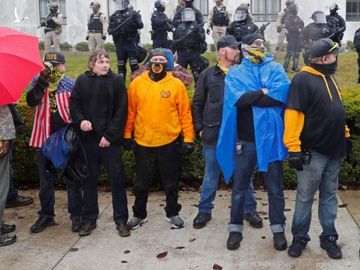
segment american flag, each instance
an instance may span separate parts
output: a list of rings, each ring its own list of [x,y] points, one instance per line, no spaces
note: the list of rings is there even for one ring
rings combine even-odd
[[[33,127],[32,133],[29,144],[30,146],[40,148],[48,137],[50,136],[51,128],[51,115],[49,99],[49,93],[46,88],[45,94],[41,101],[38,105],[36,109]],[[70,117],[69,106],[71,92],[75,83],[76,82],[68,77],[63,77],[59,83],[56,90],[56,101],[60,116],[64,121],[66,123],[70,123],[71,119]],[[38,77],[35,77],[31,84],[32,88],[36,84]]]

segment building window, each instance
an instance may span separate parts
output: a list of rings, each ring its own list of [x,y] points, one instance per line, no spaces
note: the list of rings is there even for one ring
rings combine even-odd
[[[251,10],[251,14],[253,18],[254,21],[263,22],[272,22],[277,20],[277,15],[280,11],[281,5],[281,0],[251,0],[251,5],[250,3]]]
[[[40,21],[42,21],[42,18],[46,18],[46,17],[49,13],[49,9],[48,4],[49,6],[49,0],[39,0],[39,7]],[[66,0],[59,0],[56,2],[60,5],[59,6],[58,12],[61,13],[64,19],[64,23],[62,24],[66,24]]]
[[[199,9],[203,16],[208,16],[208,9],[209,11],[208,4],[208,0],[202,0],[198,1],[194,1],[194,8],[195,6],[198,10]]]
[[[360,0],[347,0],[346,3],[346,21],[360,21]]]

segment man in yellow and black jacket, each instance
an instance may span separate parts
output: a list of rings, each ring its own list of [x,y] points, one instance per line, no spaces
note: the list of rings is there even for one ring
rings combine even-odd
[[[317,40],[310,49],[310,65],[303,68],[300,73],[296,74],[291,82],[285,114],[285,124],[284,143],[289,152],[289,165],[297,170],[297,189],[295,211],[292,224],[293,241],[288,250],[289,257],[299,257],[310,239],[308,233],[311,221],[311,210],[315,192],[319,189],[319,220],[323,230],[320,236],[320,245],[327,253],[330,258],[337,259],[342,258],[342,251],[336,243],[338,236],[334,223],[337,215],[337,200],[338,178],[342,159],[351,149],[350,133],[345,124],[345,113],[342,101],[341,93],[333,75],[335,73],[338,45],[328,38]]]
[[[192,119],[190,103],[185,86],[180,80],[176,78],[166,69],[167,61],[164,49],[155,49],[150,53],[149,69],[130,83],[128,91],[128,116],[124,136],[124,149],[134,149],[136,164],[136,177],[134,187],[135,202],[133,208],[134,217],[128,223],[130,229],[135,229],[145,222],[147,214],[146,207],[148,195],[155,164],[158,161],[161,176],[166,196],[166,204],[165,209],[166,215],[173,228],[182,228],[185,224],[178,214],[182,206],[178,203],[178,183],[179,179],[181,154],[190,154],[193,150],[193,143],[195,135]],[[131,140],[132,136],[135,142],[133,147]],[[183,140],[179,139],[183,133]]]

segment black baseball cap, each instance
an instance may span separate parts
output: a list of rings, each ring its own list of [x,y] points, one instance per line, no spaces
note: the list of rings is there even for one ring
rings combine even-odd
[[[257,33],[252,33],[247,35],[242,38],[241,42],[247,45],[252,45],[255,40],[260,39],[264,41],[265,41],[264,37],[261,35]]]
[[[328,38],[324,38],[319,40],[318,40],[310,47],[309,52],[309,57],[312,58],[321,57],[329,54],[336,53],[338,52],[339,48],[337,43]]]
[[[65,64],[65,58],[63,54],[61,52],[57,51],[50,51],[46,53],[45,53],[43,61],[45,62],[49,62],[54,65],[57,64]]]
[[[234,36],[230,35],[226,35],[218,40],[217,45],[217,50],[220,50],[218,49],[228,47],[233,48],[238,48],[240,44],[241,43],[237,41]]]

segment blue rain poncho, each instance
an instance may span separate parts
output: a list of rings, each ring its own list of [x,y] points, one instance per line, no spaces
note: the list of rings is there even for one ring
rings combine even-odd
[[[216,152],[217,158],[227,183],[229,182],[235,167],[236,144],[237,138],[237,112],[236,103],[244,93],[251,91],[256,91],[266,87],[269,91],[268,96],[285,104],[289,86],[289,80],[283,68],[279,63],[273,62],[271,56],[267,56],[262,64],[255,64],[245,59],[240,65],[230,68],[229,72],[225,80],[223,114]],[[284,160],[287,156],[287,151],[283,143],[283,137],[284,127],[283,120],[284,106],[268,107],[260,107],[252,106],[256,149],[259,171],[266,172],[270,162]]]

